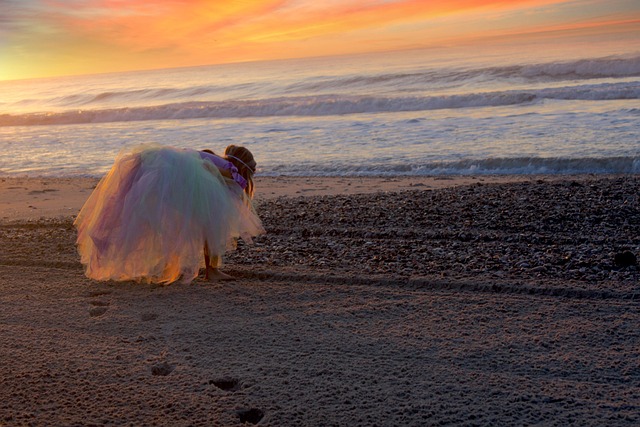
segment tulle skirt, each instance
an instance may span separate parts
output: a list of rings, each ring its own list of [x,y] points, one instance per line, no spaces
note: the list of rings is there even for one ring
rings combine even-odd
[[[179,280],[189,282],[195,278],[204,262],[203,249],[206,243],[210,257],[220,257],[229,249],[234,248],[238,237],[249,243],[253,237],[265,232],[252,206],[251,201],[235,182],[222,176],[216,167],[201,158],[197,151],[176,149],[154,145],[145,145],[119,154],[112,168],[99,183],[79,213],[75,223],[78,231],[77,246],[87,277],[98,280],[129,280],[154,283],[169,283]]]

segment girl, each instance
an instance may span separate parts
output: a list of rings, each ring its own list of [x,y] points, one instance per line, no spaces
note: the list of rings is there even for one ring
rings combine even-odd
[[[250,151],[243,147],[231,145],[226,148],[224,157],[219,157],[209,150],[199,151],[151,145],[143,145],[118,155],[112,168],[99,183],[84,205],[74,223],[78,230],[77,245],[87,277],[97,280],[130,280],[149,283],[171,283],[179,279],[188,283],[197,276],[204,257],[206,279],[220,280],[231,277],[219,271],[222,256],[227,249],[234,248],[238,237],[249,243],[253,237],[265,232],[252,206],[253,184],[256,163]]]

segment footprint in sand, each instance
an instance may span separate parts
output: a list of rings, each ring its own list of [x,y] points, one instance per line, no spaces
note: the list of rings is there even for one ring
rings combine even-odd
[[[246,409],[238,410],[237,414],[241,423],[257,424],[261,421],[264,416],[264,412],[260,409],[255,408]]]
[[[165,362],[158,364],[151,367],[151,374],[155,376],[166,376],[170,374],[175,368],[175,367]]]
[[[89,301],[90,308],[89,313],[91,317],[98,317],[104,315],[108,310],[110,303],[107,301],[102,300],[97,298],[102,296],[111,294],[111,291],[103,290],[96,290],[88,293],[89,298],[96,298]]]
[[[110,304],[109,302],[97,300],[94,300],[89,302],[89,304],[96,307],[102,307],[109,306]]]
[[[42,190],[34,190],[29,192],[28,195],[32,195],[43,194],[51,192],[56,192],[59,190],[55,189],[46,189]]]
[[[213,380],[209,380],[209,384],[212,384],[223,391],[227,391],[234,392],[240,389],[240,383],[238,379],[227,377]]]
[[[88,293],[88,296],[92,298],[101,296],[108,295],[112,293],[112,291],[106,290],[96,290]]]
[[[94,300],[89,302],[89,303],[92,307],[90,308],[89,313],[91,317],[97,317],[101,316],[107,312],[110,303],[104,301]]]

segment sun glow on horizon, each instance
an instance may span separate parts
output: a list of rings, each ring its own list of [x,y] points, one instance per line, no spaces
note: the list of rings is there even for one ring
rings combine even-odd
[[[191,66],[223,63],[349,54],[423,47],[454,40],[461,41],[555,30],[612,30],[621,23],[640,23],[640,6],[631,0],[592,0],[581,2],[561,0],[453,0],[449,2],[426,0],[330,0],[323,2],[308,0],[234,0],[225,1],[140,0],[8,0],[0,4],[0,80]]]

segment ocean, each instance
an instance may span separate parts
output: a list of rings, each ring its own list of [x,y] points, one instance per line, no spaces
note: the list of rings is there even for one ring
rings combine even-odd
[[[432,48],[337,57],[300,59],[0,82],[0,176],[45,176],[49,177],[102,176],[110,167],[119,150],[138,144],[152,143],[222,152],[228,144],[245,145],[256,155],[259,175],[282,176],[552,174],[597,173],[640,173],[640,44],[604,40],[600,42],[571,40],[563,46],[548,40],[529,44],[511,43]]]

